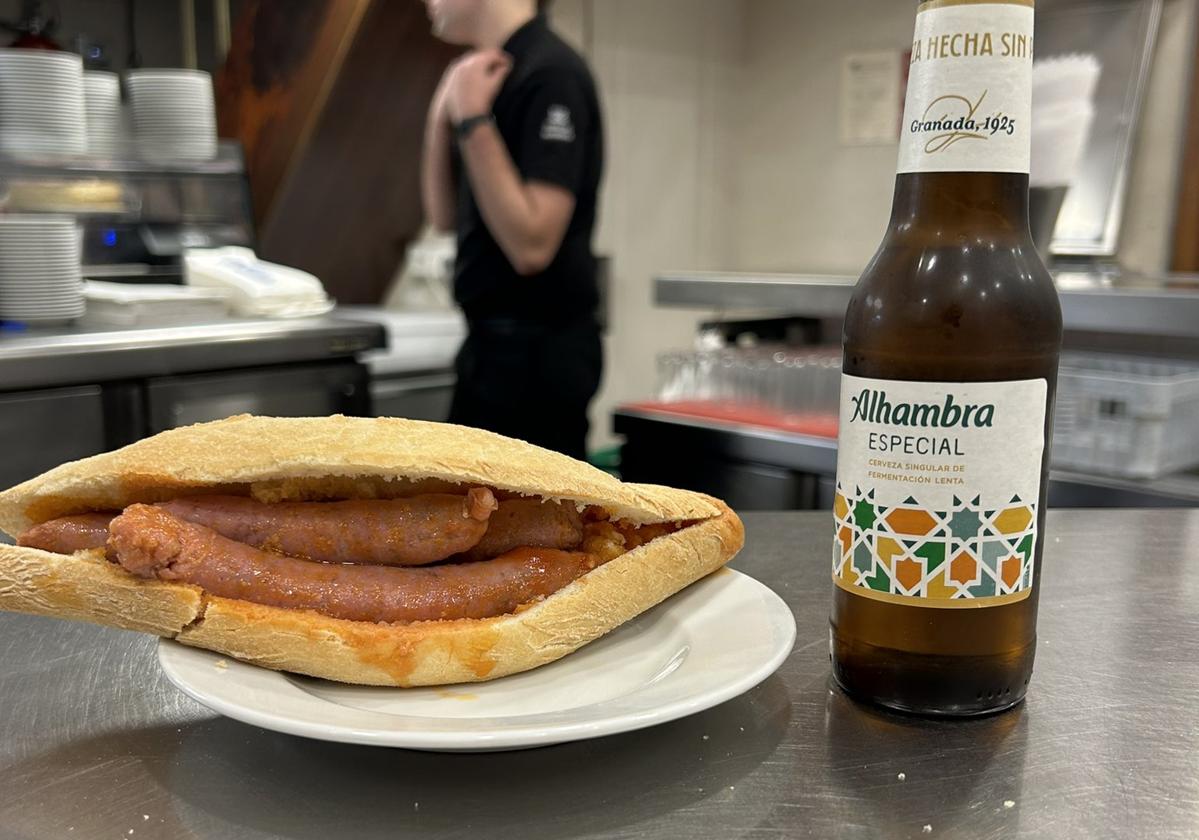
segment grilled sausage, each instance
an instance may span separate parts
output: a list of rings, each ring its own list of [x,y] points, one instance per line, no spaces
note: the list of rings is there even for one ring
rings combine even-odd
[[[104,548],[107,540],[109,523],[118,514],[112,513],[90,513],[81,515],[63,517],[34,526],[20,535],[16,544],[61,554],[70,554],[82,550]]]
[[[463,554],[461,560],[476,561],[499,556],[519,547],[536,547],[572,550],[580,546],[583,539],[582,519],[572,505],[548,502],[530,498],[502,501],[489,521],[486,533],[476,546]]]
[[[267,504],[245,497],[219,496],[198,496],[162,502],[158,506],[179,518],[210,528],[225,537],[256,547],[321,562],[393,565],[423,565],[440,561],[473,548],[486,533],[489,518],[498,505],[490,489],[476,487],[463,496],[444,494],[428,494],[404,499],[325,502],[290,502]]]
[[[599,564],[587,554],[524,548],[487,561],[418,568],[325,564],[271,553],[231,540],[206,527],[181,520],[162,508],[133,504],[111,523],[109,543],[124,569],[140,577],[192,583],[214,595],[278,607],[313,610],[336,618],[374,622],[410,622],[430,620],[477,619],[510,613],[523,604],[554,593]]]

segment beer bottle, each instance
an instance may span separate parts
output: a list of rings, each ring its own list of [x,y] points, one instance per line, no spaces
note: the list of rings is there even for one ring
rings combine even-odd
[[[1035,625],[1043,551],[1049,440],[1061,335],[1061,312],[1055,286],[1032,244],[1028,214],[1034,0],[926,0],[918,5],[891,220],[882,245],[856,285],[846,316],[833,558],[834,597],[830,642],[834,678],[851,696],[920,714],[973,715],[1010,707],[1024,698],[1035,655]]]

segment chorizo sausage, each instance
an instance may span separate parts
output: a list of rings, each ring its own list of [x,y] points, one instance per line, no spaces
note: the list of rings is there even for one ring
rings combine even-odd
[[[45,522],[28,529],[18,537],[17,544],[21,546],[30,547],[61,554],[70,554],[82,550],[104,548],[107,540],[109,523],[118,514],[112,513],[91,513],[64,517]]]
[[[196,496],[159,503],[160,507],[176,517],[205,526],[228,538],[267,550],[326,563],[355,563],[389,565],[422,565],[437,562],[473,548],[486,533],[489,518],[498,505],[490,489],[473,487],[466,495],[430,494],[403,499],[265,503],[246,497],[220,496]]]
[[[487,530],[478,544],[463,554],[461,559],[475,561],[499,556],[518,547],[537,547],[570,550],[578,548],[583,540],[583,528],[581,518],[572,505],[542,501],[533,497],[503,501],[489,520]]]
[[[124,569],[140,577],[192,583],[214,595],[284,608],[312,610],[335,618],[374,622],[403,622],[484,618],[510,613],[523,604],[554,593],[597,566],[599,561],[587,554],[522,547],[492,560],[415,568],[320,563],[273,553],[231,540],[206,527],[177,518],[164,508],[133,504],[111,523],[109,544]]]

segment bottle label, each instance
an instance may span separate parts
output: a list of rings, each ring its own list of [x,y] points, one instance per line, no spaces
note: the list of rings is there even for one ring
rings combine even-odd
[[[900,135],[898,172],[1029,172],[1031,125],[1031,71],[1033,56],[1033,0],[927,0],[919,6],[911,54],[904,117]]]
[[[867,598],[930,607],[984,607],[1019,601],[1029,596],[1033,582],[1047,403],[1047,385],[1045,379],[979,383],[919,382],[871,379],[845,375],[842,382],[832,575],[837,586]]]

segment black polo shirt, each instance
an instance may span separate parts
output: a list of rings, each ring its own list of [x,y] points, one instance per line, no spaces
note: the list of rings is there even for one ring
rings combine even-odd
[[[503,47],[515,62],[493,106],[496,125],[523,180],[547,182],[569,190],[576,198],[575,210],[558,253],[546,270],[532,277],[519,277],[484,223],[456,143],[452,159],[457,182],[457,254],[454,289],[456,298],[469,320],[508,318],[548,323],[573,321],[595,312],[598,301],[595,260],[591,247],[603,161],[603,133],[595,81],[581,56],[549,29],[544,17],[538,16],[515,32]]]

